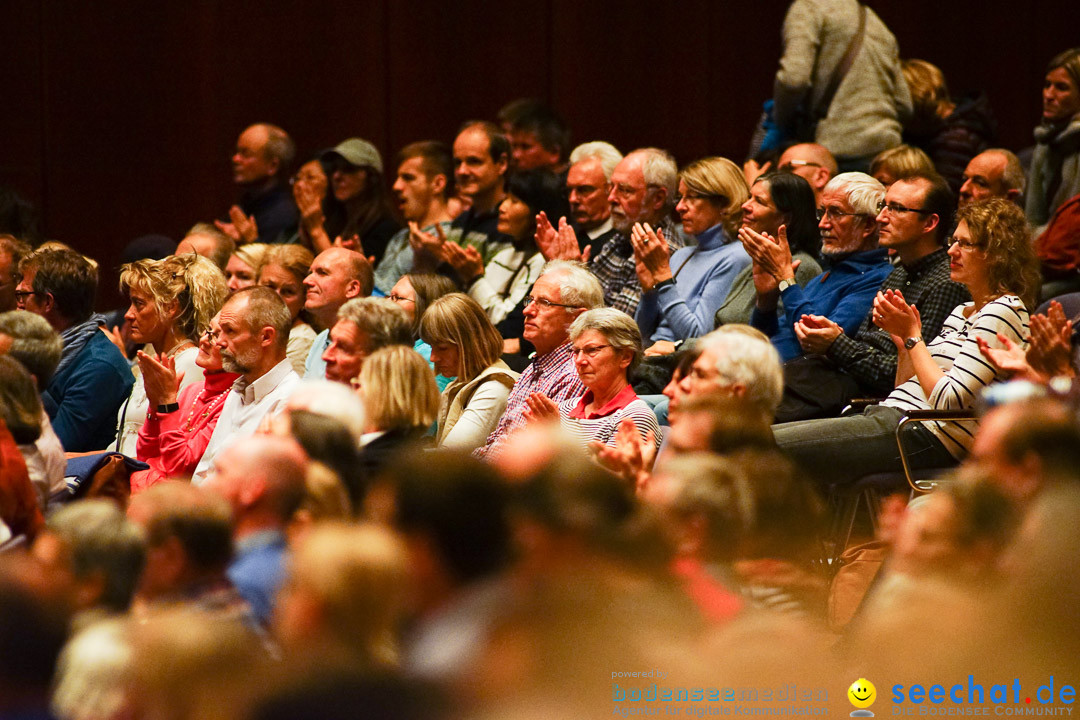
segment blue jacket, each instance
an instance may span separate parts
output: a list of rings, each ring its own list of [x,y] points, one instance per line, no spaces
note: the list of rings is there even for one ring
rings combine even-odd
[[[784,290],[781,295],[784,311],[783,324],[775,312],[764,313],[754,309],[750,324],[768,334],[784,362],[804,354],[793,329],[794,324],[804,315],[823,315],[841,326],[846,335],[852,336],[871,308],[873,300],[881,285],[893,268],[887,261],[887,250],[881,248],[852,255],[807,283],[805,288],[796,284]]]
[[[113,343],[102,332],[96,332],[70,364],[54,376],[42,394],[42,402],[57,435],[66,452],[82,452],[108,449],[115,440],[120,407],[130,395],[134,380],[128,363]]]

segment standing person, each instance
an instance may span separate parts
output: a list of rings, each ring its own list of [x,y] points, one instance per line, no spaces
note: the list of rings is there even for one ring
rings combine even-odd
[[[1032,157],[1026,199],[1026,213],[1037,235],[1042,232],[1056,209],[1070,198],[1080,193],[1080,48],[1074,48],[1058,54],[1049,62],[1043,88],[1043,109],[1041,122],[1034,132],[1037,143]]]
[[[307,358],[316,335],[304,312],[306,292],[303,282],[310,272],[313,256],[306,247],[290,244],[270,247],[263,257],[257,276],[258,284],[266,286],[278,293],[287,306],[292,317],[287,356],[296,372],[303,375]]]
[[[996,348],[1004,338],[1020,346],[1026,342],[1029,310],[1038,290],[1037,263],[1023,212],[1012,203],[997,197],[960,208],[949,251],[951,280],[965,285],[974,301],[957,306],[947,318],[940,334],[928,343],[923,336],[919,313],[898,290],[879,293],[874,303],[873,323],[889,333],[899,354],[896,389],[881,403],[852,416],[786,423],[773,426],[777,444],[803,469],[816,474],[822,482],[847,484],[869,474],[902,471],[896,438],[897,424],[908,410],[972,408],[982,388],[1007,376],[984,361],[979,346],[984,343]],[[972,446],[976,421],[920,423],[908,436],[911,462],[917,469],[954,465]]]
[[[818,142],[835,156],[841,172],[867,170],[870,159],[880,152],[901,143],[901,128],[913,111],[910,94],[902,74],[896,38],[874,12],[856,0],[795,0],[789,7],[783,23],[783,52],[775,80],[773,100],[776,123],[790,135],[797,135],[801,112],[804,124],[814,126],[799,140]],[[846,69],[843,62],[850,49],[854,50]]]
[[[383,175],[383,163],[380,153],[370,142],[356,137],[347,139],[323,154],[323,158],[334,164],[330,179],[333,196],[345,206],[346,220],[338,240],[331,238],[324,228],[313,223],[305,226],[315,252],[320,253],[335,244],[361,252],[365,257],[374,256],[377,262],[382,256],[390,239],[400,228],[394,217]]]
[[[203,380],[202,368],[197,363],[197,342],[224,301],[227,294],[225,278],[215,265],[206,258],[191,253],[180,256],[171,256],[160,261],[142,260],[122,266],[120,288],[130,299],[130,306],[125,316],[132,340],[141,345],[150,345],[154,351],[149,354],[140,351],[137,355],[139,362],[135,383],[128,399],[120,409],[118,419],[120,430],[117,446],[118,451],[135,458],[138,435],[151,408],[148,391],[143,374],[144,368],[151,359],[159,363],[169,360],[179,378],[179,390]]]
[[[470,451],[482,445],[493,430],[505,410],[510,391],[519,375],[500,359],[503,345],[501,336],[477,302],[463,293],[452,293],[435,300],[420,319],[420,338],[430,346],[431,359],[438,375],[453,378],[452,382],[442,389],[436,438],[436,445]]]
[[[149,356],[140,359],[149,407],[145,421],[139,430],[135,456],[150,465],[149,469],[131,473],[131,490],[133,495],[166,479],[191,476],[205,451],[231,388],[240,374],[223,370],[221,354],[215,342],[219,329],[213,320],[200,337],[195,362],[202,372],[202,380],[181,388],[174,360],[170,358],[159,360]]]

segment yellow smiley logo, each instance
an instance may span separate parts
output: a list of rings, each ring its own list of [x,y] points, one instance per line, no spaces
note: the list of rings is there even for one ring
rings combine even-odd
[[[876,689],[874,685],[864,678],[860,678],[848,688],[848,697],[853,706],[857,708],[868,708],[873,704],[876,698]]]

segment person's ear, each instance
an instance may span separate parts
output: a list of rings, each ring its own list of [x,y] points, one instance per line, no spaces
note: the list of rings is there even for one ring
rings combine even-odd
[[[509,166],[509,156],[507,153],[503,153],[500,158],[495,161],[495,164],[498,169],[500,175],[504,175],[507,173]]]
[[[276,331],[273,327],[265,326],[259,331],[259,339],[260,345],[267,347],[272,346],[276,341]]]
[[[652,204],[653,209],[658,210],[662,209],[665,205],[668,199],[668,189],[664,187],[658,187],[654,189]]]
[[[930,233],[935,231],[938,227],[940,225],[941,219],[939,215],[935,213],[931,213],[928,217],[926,221],[926,232]]]
[[[826,186],[831,177],[829,170],[823,167],[816,168],[816,170],[812,187],[819,192]]]
[[[444,194],[447,188],[448,182],[446,175],[440,173],[437,174],[431,179],[430,184],[434,194],[439,195]]]
[[[353,279],[348,281],[345,290],[345,297],[350,299],[358,297],[362,294],[363,288],[359,280]]]

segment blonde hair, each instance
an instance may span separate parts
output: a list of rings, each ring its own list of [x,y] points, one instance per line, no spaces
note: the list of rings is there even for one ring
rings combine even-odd
[[[297,513],[303,512],[312,521],[338,520],[345,521],[351,520],[353,514],[352,505],[347,491],[339,475],[328,466],[320,462],[313,461],[308,464],[304,479],[304,493]]]
[[[272,246],[262,243],[250,243],[237,247],[233,254],[246,264],[251,267],[256,274],[263,262],[264,255]]]
[[[956,223],[965,222],[972,239],[985,253],[987,259],[989,282],[993,291],[1018,295],[1029,309],[1034,309],[1040,287],[1039,265],[1031,239],[1031,231],[1023,210],[1013,202],[995,196],[963,206],[956,212]]]
[[[315,596],[322,606],[325,638],[337,640],[361,662],[393,666],[398,658],[395,638],[398,622],[403,612],[407,582],[407,554],[401,541],[387,529],[372,524],[352,525],[335,522],[327,522],[314,527],[293,551],[289,582],[292,587]]]
[[[121,268],[120,289],[126,293],[133,289],[149,295],[155,303],[159,318],[163,317],[168,306],[174,302],[178,305],[174,328],[187,339],[194,340],[208,327],[211,319],[220,309],[228,293],[228,287],[223,273],[210,259],[191,253],[177,256],[170,256],[161,260],[141,260],[126,264]]]
[[[263,268],[271,265],[280,266],[301,283],[306,278],[310,271],[310,267],[314,259],[312,252],[304,246],[295,244],[284,244],[280,245],[267,246],[262,254],[258,266],[253,266],[256,272],[257,279]],[[242,255],[241,257],[244,262],[248,262]],[[248,245],[240,249],[252,247]],[[236,254],[240,255],[239,249]]]
[[[451,344],[457,347],[459,356],[459,381],[467,382],[498,360],[502,353],[503,339],[481,306],[469,296],[463,293],[451,293],[435,300],[423,315],[420,322],[420,338],[429,345],[441,343]]]
[[[392,345],[377,350],[364,361],[359,376],[360,389],[364,402],[369,425],[385,431],[397,429],[428,428],[435,420],[439,409],[440,396],[433,372],[422,356],[411,348],[400,345]]]
[[[692,191],[709,197],[709,201],[722,208],[724,215],[722,223],[725,232],[729,238],[734,238],[741,222],[742,215],[740,209],[750,195],[743,171],[732,161],[721,157],[707,157],[694,162],[684,168],[678,177]]]
[[[921,149],[907,145],[901,145],[884,151],[875,156],[870,165],[870,176],[874,175],[880,170],[884,170],[896,180],[904,179],[916,175],[933,175],[937,173],[934,163],[928,155]]]
[[[902,72],[910,91],[914,109],[914,115],[909,125],[914,127],[918,132],[931,132],[955,107],[950,97],[944,75],[938,67],[924,60],[910,59],[902,62]]]

